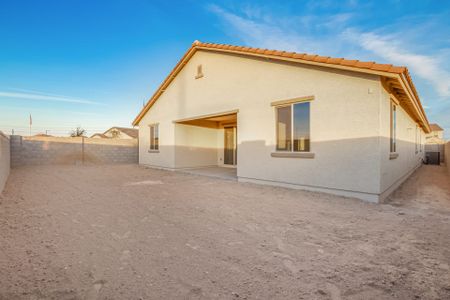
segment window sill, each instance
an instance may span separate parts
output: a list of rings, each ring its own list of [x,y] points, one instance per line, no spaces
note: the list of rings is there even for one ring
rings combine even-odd
[[[308,152],[272,152],[271,155],[272,157],[291,158],[306,158],[310,159],[314,158],[315,154],[316,153]]]
[[[161,151],[157,150],[153,150],[149,149],[148,152],[149,153],[158,153]]]
[[[393,153],[390,153],[389,159],[392,160],[392,159],[396,159],[399,155],[399,154],[395,152],[391,152]]]

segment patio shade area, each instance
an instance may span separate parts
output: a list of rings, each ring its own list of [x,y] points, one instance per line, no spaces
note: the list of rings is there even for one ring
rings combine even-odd
[[[233,111],[213,114],[183,119],[175,121],[175,123],[189,125],[204,127],[213,128],[222,128],[225,126],[237,125],[237,110]]]

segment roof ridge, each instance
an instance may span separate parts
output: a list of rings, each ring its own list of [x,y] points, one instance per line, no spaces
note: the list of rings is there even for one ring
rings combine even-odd
[[[176,75],[184,66],[195,53],[198,50],[204,50],[235,53],[244,55],[264,57],[270,59],[287,60],[300,63],[317,65],[323,67],[343,69],[358,72],[369,73],[381,76],[386,76],[393,77],[398,76],[398,80],[404,84],[405,93],[411,91],[411,101],[418,104],[417,111],[420,119],[423,119],[425,131],[429,130],[429,123],[422,105],[418,94],[408,70],[406,66],[398,66],[390,64],[382,64],[372,61],[368,61],[352,60],[344,58],[336,58],[314,54],[291,52],[254,47],[202,42],[195,40],[192,45],[178,62],[161,84],[135,119],[132,124],[137,125],[144,115],[165,90],[165,89],[171,82]]]
[[[309,53],[301,53],[293,51],[288,51],[246,46],[239,46],[227,44],[209,43],[196,40],[193,44],[193,47],[204,47],[235,51],[239,51],[273,56],[284,57],[327,64],[340,65],[365,69],[399,74],[404,72],[407,68],[404,66],[398,66],[387,63],[384,64],[373,61],[365,61],[348,59],[343,57],[339,58]]]

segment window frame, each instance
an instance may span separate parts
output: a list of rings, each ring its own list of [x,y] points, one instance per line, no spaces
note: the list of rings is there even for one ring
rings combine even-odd
[[[418,145],[419,141],[419,136],[418,138],[419,130],[417,123],[415,126],[415,154],[418,154],[419,152],[419,143]]]
[[[149,128],[149,152],[159,152],[159,123],[148,124]]]
[[[390,106],[390,153],[397,153],[397,104],[393,101],[391,99]]]
[[[307,97],[297,98],[289,100],[272,102],[272,105],[275,109],[275,151],[272,156],[277,157],[286,157],[282,154],[292,154],[293,156],[297,153],[299,157],[303,154],[307,154],[304,156],[309,158],[308,153],[312,153],[311,130],[311,103],[314,98],[315,97],[309,96]],[[294,109],[294,105],[303,103],[309,103],[309,149],[304,151],[294,151],[294,138],[295,134],[294,130],[295,126],[294,117],[295,112]],[[289,139],[290,143],[290,150],[282,150],[278,149],[279,130],[278,114],[278,109],[282,108],[284,107],[290,107],[290,135]]]
[[[419,146],[420,150],[420,153],[424,152],[423,151],[422,136],[422,130],[419,126],[419,138],[420,148]]]

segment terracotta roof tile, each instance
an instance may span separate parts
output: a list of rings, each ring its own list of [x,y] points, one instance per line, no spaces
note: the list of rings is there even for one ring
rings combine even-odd
[[[303,58],[306,54],[302,53],[295,53],[293,56],[293,58],[299,59]]]
[[[341,58],[332,58],[330,57],[327,61],[327,63],[332,64],[336,64],[336,65],[340,64],[341,61],[345,59]]]
[[[361,68],[365,68],[370,69],[374,63],[375,62],[364,62],[358,61],[355,65],[355,67]]]
[[[432,131],[442,131],[445,130],[441,128],[438,124],[434,123],[429,125],[431,126],[430,127]]]
[[[374,64],[371,68],[372,70],[383,71],[387,71],[393,67],[391,64]]]
[[[243,53],[243,54],[247,53],[251,55],[254,53],[267,56],[273,58],[285,59],[286,57],[295,59],[299,62],[306,61],[314,62],[324,66],[344,66],[354,68],[355,70],[360,69],[361,71],[366,70],[371,70],[380,72],[384,72],[403,75],[411,88],[416,99],[419,99],[419,97],[407,68],[399,66],[394,66],[390,64],[380,64],[373,62],[364,62],[356,60],[348,60],[344,58],[334,58],[322,56],[290,52],[249,47],[239,47],[225,44],[203,43],[196,40],[180,61],[155,93],[141,112],[136,118],[133,123],[135,125],[138,123],[145,113],[159,96],[161,92],[177,73],[181,63],[183,61],[190,58],[197,48],[208,49],[215,49],[230,50]],[[426,120],[426,116],[422,106],[418,106]]]
[[[356,60],[351,60],[343,59],[340,63],[340,65],[349,66],[355,66],[355,64],[356,64],[360,61]]]
[[[317,55],[313,55],[305,54],[302,59],[304,60],[313,61]]]
[[[403,73],[405,71],[405,67],[397,66],[392,66],[389,70],[389,72],[401,74],[399,73]]]
[[[329,58],[330,57],[322,56],[317,56],[315,59],[316,62],[327,62]]]

